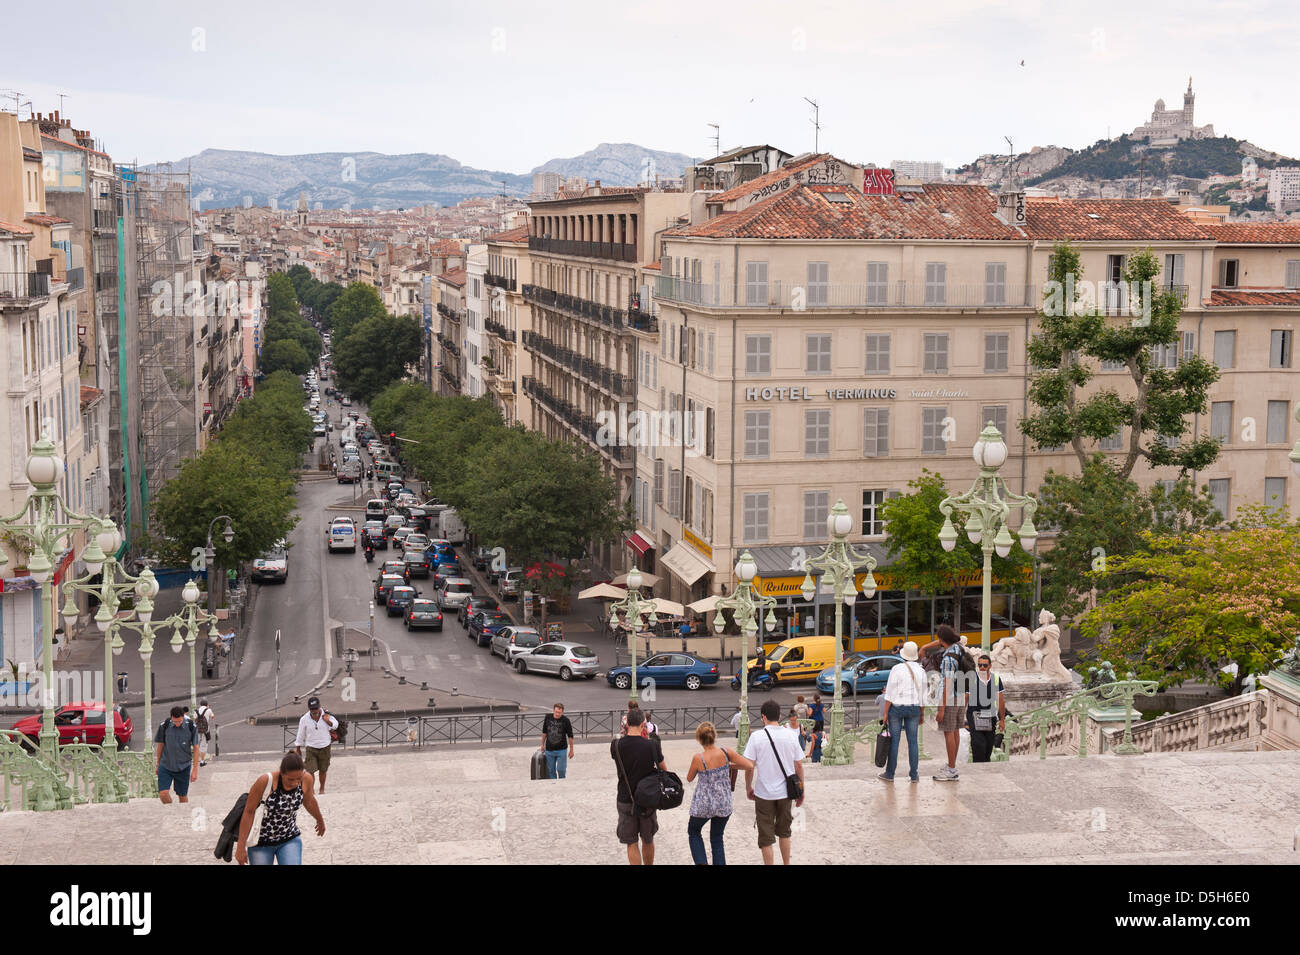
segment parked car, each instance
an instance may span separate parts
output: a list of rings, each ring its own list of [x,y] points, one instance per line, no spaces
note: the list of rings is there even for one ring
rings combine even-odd
[[[498,587],[502,600],[517,600],[520,592],[520,584],[523,577],[523,567],[513,567],[507,569],[501,576],[498,582]]]
[[[850,658],[843,661],[840,674],[844,694],[848,695],[883,692],[892,668],[902,661],[901,657],[889,654],[870,654],[857,659]],[[833,694],[835,690],[835,670],[833,666],[821,671],[817,678],[817,689],[824,693]]]
[[[80,701],[66,704],[55,712],[54,725],[57,731],[60,745],[81,742],[103,746],[106,733],[105,706],[103,701]],[[114,735],[119,749],[124,749],[129,745],[133,732],[133,722],[121,705],[114,705]],[[33,746],[39,745],[39,737],[43,724],[43,714],[35,714],[16,721],[12,728],[25,736]]]
[[[514,658],[514,667],[518,673],[537,672],[557,676],[561,679],[567,681],[579,676],[591,679],[595,677],[599,669],[599,659],[595,651],[582,644],[563,641],[557,641],[542,644],[531,651],[520,653]]]
[[[409,585],[395,585],[388,590],[386,602],[388,616],[404,615],[419,592]]]
[[[388,574],[381,574],[376,582],[374,594],[375,602],[380,605],[385,605],[390,591],[396,587],[406,586],[405,577]]]
[[[492,549],[480,546],[474,550],[471,560],[473,567],[478,570],[483,571],[487,570],[492,560]]]
[[[468,579],[461,577],[449,577],[438,592],[437,597],[440,606],[445,610],[457,608],[463,605],[473,592],[473,583]]]
[[[428,559],[421,550],[407,548],[402,556],[406,567],[408,579],[416,577],[428,578],[430,574],[430,567]]]
[[[492,638],[499,629],[510,624],[510,620],[501,610],[484,610],[471,615],[466,630],[470,639],[475,640],[477,646],[486,646],[490,644]]]
[[[443,631],[443,616],[435,601],[421,597],[416,597],[412,602],[405,615],[404,623],[408,631],[418,628],[434,629],[439,631]]]
[[[486,610],[499,611],[500,606],[497,600],[491,596],[478,594],[472,594],[463,606],[458,609],[457,613],[459,622],[464,626],[468,626],[469,618],[478,612]]]
[[[637,665],[637,679],[640,687],[650,686],[670,688],[681,687],[691,690],[698,690],[701,686],[714,685],[719,681],[718,666],[687,653],[665,653],[652,656]],[[619,666],[611,669],[605,674],[610,685],[621,690],[630,689],[632,681],[631,666]]]
[[[286,582],[288,573],[287,558],[287,546],[285,541],[281,539],[275,543],[271,551],[254,560],[251,577],[255,581],[261,582],[269,580]]]
[[[314,436],[318,437],[322,437],[326,435],[326,427],[324,423],[317,423],[314,428]]]
[[[491,654],[500,656],[509,664],[513,664],[514,657],[519,653],[540,646],[541,642],[541,635],[534,627],[512,626],[507,626],[499,629],[490,642]]]

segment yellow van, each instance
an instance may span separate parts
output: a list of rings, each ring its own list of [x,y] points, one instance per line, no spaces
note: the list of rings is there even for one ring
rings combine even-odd
[[[800,681],[814,681],[822,670],[835,664],[835,636],[807,636],[787,639],[777,644],[765,658],[765,669],[771,671],[773,664],[778,664],[776,682],[782,684]],[[757,661],[751,659],[748,666],[752,671]]]

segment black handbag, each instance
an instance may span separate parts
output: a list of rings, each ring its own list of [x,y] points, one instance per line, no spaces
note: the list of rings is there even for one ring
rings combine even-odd
[[[802,779],[796,774],[791,773],[787,774],[778,752],[768,730],[764,727],[764,732],[767,737],[775,755],[780,769],[785,779],[788,799],[797,800],[804,796],[804,785]]]
[[[890,747],[890,735],[886,729],[876,736],[874,758],[874,762],[877,767],[882,768],[887,764]]]

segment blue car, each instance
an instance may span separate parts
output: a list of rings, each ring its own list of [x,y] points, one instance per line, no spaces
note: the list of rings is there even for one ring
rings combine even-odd
[[[841,669],[841,676],[844,694],[848,696],[883,692],[889,677],[890,670],[902,661],[901,657],[890,654],[869,654],[855,653],[846,658]],[[827,694],[834,694],[835,669],[831,667],[822,671],[818,676],[816,683],[818,690]]]
[[[511,625],[512,621],[502,612],[498,610],[484,610],[472,615],[469,619],[467,630],[467,634],[470,639],[475,640],[477,646],[488,646],[496,632],[503,627]]]
[[[652,685],[659,687],[684,687],[690,690],[698,690],[701,686],[717,684],[719,677],[718,666],[686,653],[664,653],[652,656],[637,665],[637,679],[641,687]],[[607,679],[610,685],[621,690],[631,689],[632,674],[630,665],[610,669],[607,673]]]

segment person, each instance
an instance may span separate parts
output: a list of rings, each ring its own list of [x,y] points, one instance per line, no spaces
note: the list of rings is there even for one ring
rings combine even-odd
[[[327,774],[331,759],[331,731],[338,728],[338,721],[322,709],[319,697],[313,696],[308,699],[308,712],[301,717],[294,743],[294,750],[299,756],[303,756],[303,749],[305,745],[304,769],[309,773],[319,773],[319,793],[324,794]]]
[[[800,720],[809,718],[809,708],[805,701],[804,695],[798,695],[796,699],[796,703],[793,708],[794,712]]]
[[[691,626],[687,619],[683,618],[682,622],[679,628],[679,633],[682,639],[684,640],[690,637],[692,633]]]
[[[730,724],[733,732],[738,736],[741,716],[743,708],[739,703],[730,721]]]
[[[809,717],[814,720],[814,730],[819,733],[824,729],[824,705],[821,697],[819,693],[815,693],[813,697],[813,702],[809,708]]]
[[[991,762],[991,755],[995,745],[997,733],[1005,733],[1006,709],[1001,679],[992,673],[992,662],[989,653],[980,650],[976,660],[976,680],[973,686],[974,693],[967,710],[967,725],[971,740],[972,762]],[[996,708],[997,731],[994,730]]]
[[[186,719],[184,707],[178,705],[171,708],[169,719],[160,724],[155,735],[155,767],[158,779],[158,790],[161,802],[166,805],[171,803],[171,790],[174,786],[179,803],[187,803],[189,784],[197,780],[200,759],[197,729],[193,721]]]
[[[938,628],[937,635],[943,646],[939,664],[941,692],[936,715],[939,730],[944,733],[948,764],[931,778],[941,782],[955,781],[959,778],[956,763],[960,746],[960,731],[965,715],[967,694],[962,680],[961,657],[966,651],[961,645],[957,634],[951,626],[944,624]]]
[[[753,769],[746,769],[746,789],[748,798],[756,803],[755,810],[759,846],[765,866],[774,863],[773,845],[778,842],[783,864],[790,864],[793,806],[803,807],[804,795],[795,800],[788,795],[787,774],[796,774],[802,784],[804,776],[801,750],[796,736],[790,729],[780,726],[781,710],[777,701],[769,699],[760,707],[764,726],[749,738],[744,755],[755,764]]]
[[[822,762],[822,753],[824,734],[823,730],[815,726],[809,737],[809,741],[806,748],[806,757],[816,764]]]
[[[645,715],[637,708],[629,710],[626,717],[628,730],[625,735],[612,741],[610,747],[611,758],[615,761],[618,784],[616,807],[618,820],[616,830],[619,841],[625,846],[629,865],[653,865],[654,859],[653,839],[658,830],[657,810],[638,807],[634,799],[637,784],[656,769],[667,770],[660,743],[641,734]]]
[[[797,709],[792,709],[788,715],[787,726],[796,734],[800,748],[806,758],[809,752],[810,737],[804,732]]]
[[[208,755],[208,744],[211,740],[212,731],[215,724],[215,716],[206,699],[200,702],[195,723],[199,739],[199,766],[206,766]]]
[[[315,830],[319,838],[325,835],[326,825],[313,791],[313,778],[305,769],[301,755],[289,751],[282,759],[279,771],[260,775],[250,789],[240,825],[235,857],[239,865],[302,865],[302,840],[296,817],[299,807],[305,808],[316,821]],[[249,847],[247,843],[258,807],[265,804],[257,845]]]
[[[892,781],[896,771],[902,733],[906,733],[908,745],[909,777],[914,784],[919,781],[918,763],[919,759],[918,735],[926,683],[925,672],[918,662],[919,651],[915,641],[906,641],[899,654],[903,662],[892,668],[882,696],[883,704],[883,718],[889,733],[889,754],[885,770],[877,776],[884,781]]]
[[[696,739],[702,748],[701,752],[693,756],[687,775],[687,782],[700,778],[692,797],[688,827],[688,839],[692,857],[696,865],[705,865],[709,863],[702,834],[705,823],[709,823],[709,835],[713,865],[725,865],[724,832],[733,810],[731,772],[732,768],[753,770],[753,763],[745,757],[717,745],[717,730],[711,722],[703,722],[696,728]]]
[[[566,778],[567,760],[574,756],[574,735],[571,722],[564,714],[564,704],[556,702],[553,707],[552,713],[545,717],[542,728],[542,750],[545,756],[547,768],[547,779],[562,779]]]

